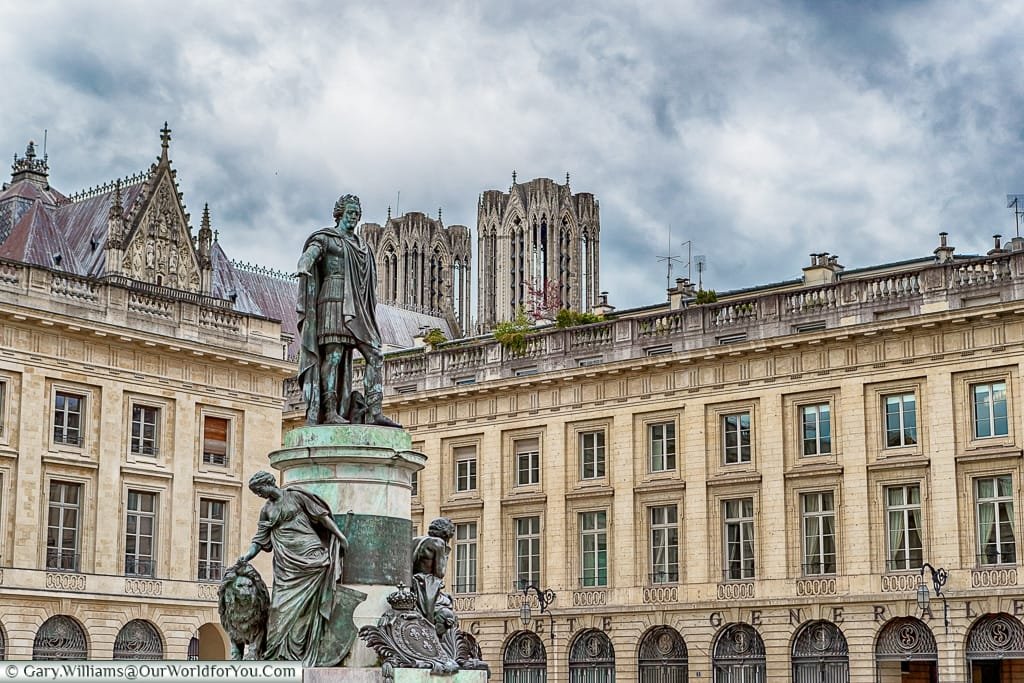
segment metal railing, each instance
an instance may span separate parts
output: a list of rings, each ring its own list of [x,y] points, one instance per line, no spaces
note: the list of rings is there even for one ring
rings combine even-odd
[[[155,456],[159,456],[159,447],[155,445],[144,445],[133,443],[131,446],[131,453],[136,455]]]
[[[82,436],[79,430],[66,430],[59,427],[55,427],[53,433],[53,439],[54,443],[67,445],[78,446],[82,446]]]
[[[836,575],[836,564],[834,560],[829,562],[815,562],[802,564],[803,576],[811,576]]]
[[[722,570],[722,578],[723,582],[740,581],[748,581],[756,578],[755,566],[752,564],[746,565],[727,568]]]
[[[52,548],[48,548],[46,552],[46,569],[50,570],[75,572],[79,571],[79,564],[80,556],[75,550],[63,550]]]
[[[1005,553],[997,551],[987,552],[976,555],[977,566],[1009,565],[1017,563],[1016,551],[1015,548]]]
[[[648,582],[653,585],[658,584],[665,584],[678,583],[679,579],[679,573],[677,568],[672,570],[662,571],[656,571],[648,574]]]
[[[126,554],[125,558],[124,571],[125,575],[133,576],[153,577],[156,564],[152,558],[145,558]]]
[[[919,571],[923,565],[923,556],[915,557],[901,559],[894,559],[887,560],[885,564],[887,572]]]
[[[223,578],[224,572],[224,566],[222,562],[212,561],[204,561],[200,560],[197,566],[197,580],[207,582],[218,582]]]
[[[203,452],[203,463],[220,466],[227,466],[229,458],[227,454],[223,453]]]

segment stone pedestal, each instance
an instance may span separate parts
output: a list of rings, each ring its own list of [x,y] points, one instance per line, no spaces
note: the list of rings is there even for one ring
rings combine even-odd
[[[280,471],[282,486],[296,485],[320,496],[330,505],[337,523],[349,542],[344,564],[343,584],[367,594],[367,599],[356,608],[353,617],[357,628],[375,624],[388,607],[386,597],[399,582],[409,586],[411,579],[411,490],[413,473],[423,468],[427,456],[412,450],[412,436],[403,429],[354,424],[350,425],[322,425],[297,428],[285,434],[283,447],[269,455],[271,466]],[[358,639],[345,663],[346,667],[371,667],[377,662],[377,655]]]

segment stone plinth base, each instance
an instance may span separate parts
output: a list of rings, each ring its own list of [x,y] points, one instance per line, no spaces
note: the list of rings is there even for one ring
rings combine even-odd
[[[298,487],[322,497],[331,508],[336,522],[349,544],[344,560],[342,583],[367,595],[367,599],[356,607],[353,616],[356,628],[375,624],[388,607],[386,599],[398,583],[411,584],[411,542],[412,538],[411,503],[412,475],[423,467],[427,457],[412,450],[412,437],[406,430],[372,425],[346,424],[299,427],[285,434],[282,448],[269,454],[270,464],[279,471],[282,485]],[[374,666],[378,656],[357,639],[346,661],[348,671]]]
[[[303,683],[384,683],[383,675],[379,667],[367,667],[365,668],[310,668],[304,670]],[[400,668],[395,670],[395,683],[487,683],[487,672],[478,670],[468,671],[462,671],[449,675],[432,675],[428,669],[410,669]]]

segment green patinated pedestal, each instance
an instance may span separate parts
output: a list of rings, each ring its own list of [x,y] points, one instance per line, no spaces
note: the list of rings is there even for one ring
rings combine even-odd
[[[427,456],[412,450],[411,434],[401,429],[363,424],[302,426],[285,434],[283,447],[269,455],[271,465],[281,473],[281,485],[296,485],[320,496],[329,504],[339,527],[349,541],[344,563],[343,583],[367,594],[367,599],[356,608],[353,617],[357,627],[375,623],[388,606],[386,597],[398,583],[411,584],[411,498],[413,473],[423,468]],[[374,666],[377,655],[358,640],[344,665],[350,667]]]

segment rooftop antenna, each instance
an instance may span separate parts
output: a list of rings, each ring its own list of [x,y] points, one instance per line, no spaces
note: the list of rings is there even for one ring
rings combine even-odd
[[[397,216],[401,216],[400,207],[400,190],[398,190],[397,193],[397,197],[395,215]]]
[[[1016,225],[1016,237],[1020,238],[1020,229],[1022,216],[1024,216],[1024,194],[1007,194],[1007,208],[1011,208],[1014,209]]]
[[[687,257],[686,261],[687,271],[687,278],[692,281],[692,240],[688,240],[682,243],[681,242],[681,247],[685,246],[687,250]]]
[[[682,263],[678,256],[669,254],[664,256],[658,256],[657,259],[660,262],[665,262],[667,267],[666,284],[666,289],[671,289],[671,281],[673,262]],[[671,225],[669,225],[669,236],[668,234],[669,247],[668,251],[670,252],[672,243],[671,234]]]
[[[698,275],[698,290],[702,290],[702,275],[706,267],[706,256],[702,255],[698,255],[694,257],[694,262]]]
[[[44,133],[43,154],[44,160],[47,159],[47,144],[48,130],[44,128]]]

